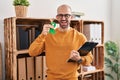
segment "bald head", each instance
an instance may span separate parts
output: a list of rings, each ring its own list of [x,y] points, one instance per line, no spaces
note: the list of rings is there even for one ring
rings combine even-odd
[[[61,5],[57,8],[57,13],[56,18],[60,26],[60,28],[65,29],[65,30],[69,28],[70,26],[70,22],[73,17],[72,15],[72,11],[70,6],[65,4]]]
[[[57,10],[57,14],[59,14],[66,13],[66,12],[70,14],[71,14],[72,11],[70,6],[65,4],[61,5],[60,5]]]

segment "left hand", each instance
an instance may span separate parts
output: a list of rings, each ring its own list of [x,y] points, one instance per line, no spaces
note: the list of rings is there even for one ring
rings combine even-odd
[[[80,57],[82,56],[80,56],[78,51],[74,50],[72,50],[70,55],[70,59],[77,61],[82,58]]]

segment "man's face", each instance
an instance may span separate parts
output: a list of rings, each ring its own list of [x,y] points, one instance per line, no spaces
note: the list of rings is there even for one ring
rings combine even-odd
[[[59,23],[61,28],[65,29],[66,28],[70,25],[70,22],[72,18],[71,11],[71,9],[67,7],[62,7],[58,9],[58,13],[56,17],[56,19],[57,19]]]

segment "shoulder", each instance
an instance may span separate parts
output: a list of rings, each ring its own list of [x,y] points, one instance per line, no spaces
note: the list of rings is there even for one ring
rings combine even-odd
[[[73,33],[79,36],[85,37],[86,36],[82,33],[73,28],[70,29],[74,32]]]
[[[86,36],[82,33],[73,28],[71,28],[71,30],[76,37],[81,40],[86,41],[87,41],[87,40]]]

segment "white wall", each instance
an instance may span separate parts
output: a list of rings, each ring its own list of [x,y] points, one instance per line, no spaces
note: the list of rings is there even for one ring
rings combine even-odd
[[[116,41],[119,41],[120,43],[120,0],[112,0],[112,18],[111,22],[112,20],[111,33],[111,38]]]
[[[83,19],[92,20],[97,20],[104,21],[105,29],[104,28],[105,32],[105,41],[110,39],[110,35],[111,21],[110,22],[111,18],[111,0],[30,0],[31,5],[29,7],[28,13],[28,17],[45,18],[51,18],[55,17],[56,13],[56,8],[61,4],[68,4],[72,7],[73,11],[77,11],[84,12],[86,16],[82,17]],[[1,0],[0,5],[0,42],[2,43],[2,47],[4,51],[4,26],[3,22],[4,18],[11,17],[15,16],[14,10],[14,6],[12,5],[12,1],[14,0]],[[3,72],[5,72],[4,67],[4,63],[3,66]],[[114,32],[113,36],[115,34]],[[5,56],[3,55],[2,55],[3,57]],[[120,21],[119,19],[118,22],[119,21]],[[117,2],[116,3],[117,5]],[[115,8],[115,5],[114,6]],[[116,17],[117,19],[117,16]],[[120,24],[119,22],[118,23]],[[3,53],[4,55],[4,52]]]

